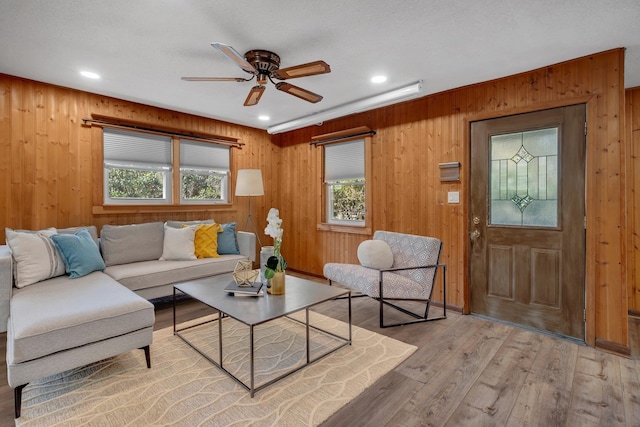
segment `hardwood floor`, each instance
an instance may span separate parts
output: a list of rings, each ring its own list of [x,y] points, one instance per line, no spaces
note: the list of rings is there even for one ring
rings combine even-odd
[[[630,318],[633,359],[628,359],[558,338],[472,316],[464,316],[449,312],[447,319],[429,323],[382,329],[378,328],[378,304],[369,298],[355,298],[353,302],[353,324],[417,346],[417,351],[408,359],[323,423],[322,427],[363,425],[388,426],[507,426],[640,426],[640,318]],[[13,426],[13,391],[6,383],[6,369],[2,369],[0,383],[0,427]],[[182,301],[180,309],[181,319],[194,318],[210,313],[209,309],[192,301]],[[156,330],[172,325],[172,308],[168,303],[156,306]],[[322,313],[345,321],[344,307],[326,303],[316,310]],[[6,353],[6,334],[0,334],[0,352]]]

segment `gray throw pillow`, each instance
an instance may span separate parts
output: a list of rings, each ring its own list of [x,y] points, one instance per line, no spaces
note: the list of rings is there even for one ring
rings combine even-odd
[[[194,225],[209,224],[213,224],[216,222],[212,219],[208,219],[206,220],[181,221],[171,220],[166,221],[166,225],[169,227],[174,228],[181,228],[183,224],[189,226]]]
[[[109,225],[103,225],[101,232],[101,244],[103,257],[106,266],[116,265],[149,260],[157,260],[162,256],[164,237],[164,224],[161,222],[117,226]]]

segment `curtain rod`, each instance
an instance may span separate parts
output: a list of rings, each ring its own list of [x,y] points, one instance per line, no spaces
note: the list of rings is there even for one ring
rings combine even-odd
[[[314,146],[321,145],[338,142],[342,140],[348,139],[352,139],[361,136],[366,136],[370,135],[372,136],[377,133],[373,130],[368,131],[340,136],[339,137],[331,138],[315,141],[311,141],[310,144]]]
[[[118,128],[133,129],[167,135],[183,137],[193,139],[201,140],[209,142],[213,142],[217,144],[240,148],[245,144],[236,140],[235,142],[216,138],[191,135],[173,131],[160,130],[136,125],[122,124],[110,122],[102,120],[83,118],[84,124],[93,123],[109,127]]]

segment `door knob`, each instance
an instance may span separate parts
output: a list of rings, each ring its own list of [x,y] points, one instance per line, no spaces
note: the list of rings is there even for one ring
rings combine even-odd
[[[479,230],[475,230],[470,234],[471,240],[475,240],[480,237],[480,233]]]

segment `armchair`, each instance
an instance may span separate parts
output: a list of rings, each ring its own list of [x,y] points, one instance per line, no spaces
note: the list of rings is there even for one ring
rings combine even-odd
[[[439,264],[442,245],[441,241],[435,238],[385,231],[375,231],[373,240],[383,240],[388,244],[393,255],[393,263],[391,268],[378,270],[360,265],[337,263],[327,263],[324,267],[324,274],[331,286],[334,281],[346,287],[378,300],[380,304],[380,324],[381,328],[442,319],[446,318],[446,264]],[[429,311],[436,275],[438,269],[442,269],[443,279],[443,316],[428,318]],[[389,324],[384,324],[384,304],[392,307],[414,318],[412,321]],[[391,302],[396,300],[417,301],[426,303],[424,314],[419,314],[399,306]]]

